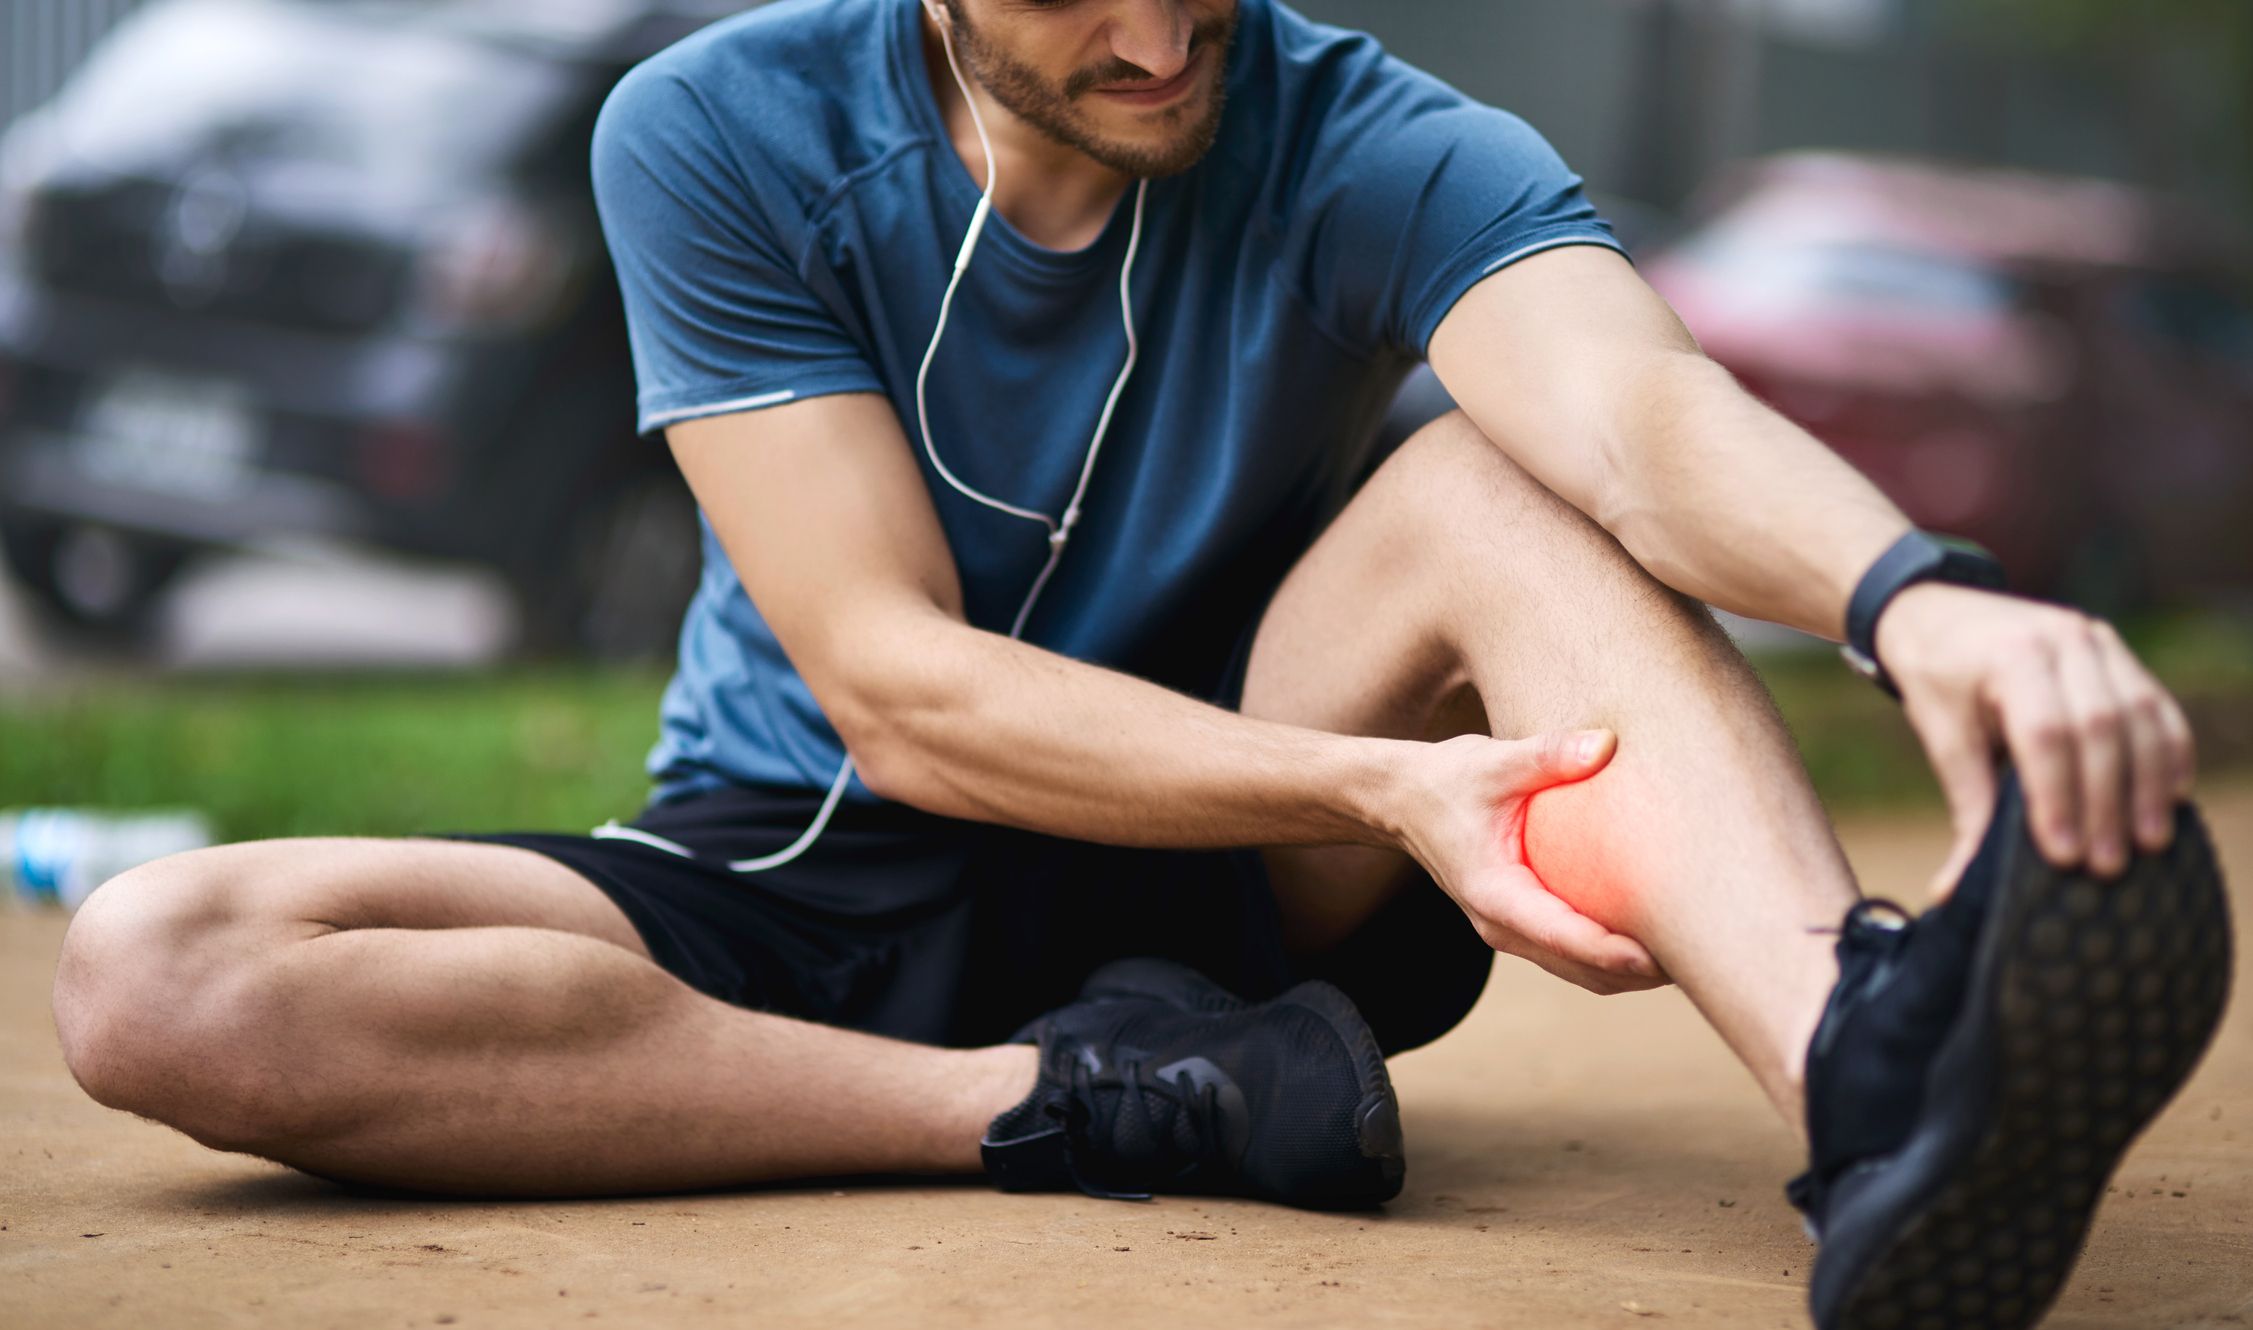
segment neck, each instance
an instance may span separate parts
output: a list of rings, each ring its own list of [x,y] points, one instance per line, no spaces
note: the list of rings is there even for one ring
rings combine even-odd
[[[1132,178],[1044,135],[1003,107],[970,75],[966,65],[964,72],[997,158],[999,182],[993,205],[1019,232],[1036,243],[1057,250],[1083,249],[1100,235]],[[976,125],[951,72],[941,35],[926,11],[920,17],[927,74],[953,146],[973,180],[984,182],[988,177]]]

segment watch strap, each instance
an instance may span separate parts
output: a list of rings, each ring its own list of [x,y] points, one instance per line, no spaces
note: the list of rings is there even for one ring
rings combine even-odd
[[[2003,590],[2007,584],[2003,568],[1991,554],[1972,542],[1911,529],[1887,549],[1861,578],[1851,596],[1846,617],[1846,643],[1842,651],[1849,665],[1890,694],[1899,697],[1898,689],[1877,656],[1875,635],[1879,619],[1892,600],[1909,587],[1929,580],[1989,590]]]

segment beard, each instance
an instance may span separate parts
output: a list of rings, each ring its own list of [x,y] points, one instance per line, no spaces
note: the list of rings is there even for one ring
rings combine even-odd
[[[1227,57],[1238,24],[1235,12],[1205,21],[1192,30],[1190,52],[1213,48],[1207,93],[1164,108],[1159,115],[1176,129],[1166,141],[1157,144],[1129,143],[1103,137],[1083,113],[1078,101],[1100,84],[1150,78],[1148,71],[1120,59],[1078,72],[1055,84],[984,37],[967,17],[967,5],[951,5],[954,36],[968,72],[997,102],[1045,136],[1131,178],[1160,178],[1185,172],[1201,160],[1215,143],[1224,106]]]

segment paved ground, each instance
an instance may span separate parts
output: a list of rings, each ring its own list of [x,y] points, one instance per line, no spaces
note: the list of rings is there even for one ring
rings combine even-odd
[[[0,913],[0,1326],[539,1326],[569,1324],[1032,1326],[1797,1326],[1811,1251],[1778,1189],[1797,1162],[1786,1137],[1739,1071],[1678,994],[1594,1000],[1508,962],[1464,1029],[1395,1064],[1413,1150],[1407,1193],[1380,1216],[1323,1216],[1221,1201],[1107,1203],[1073,1197],[1003,1197],[973,1185],[806,1188],[590,1203],[490,1204],[365,1198],[247,1158],[213,1154],[166,1130],[97,1107],[74,1090],[55,1051],[44,997],[62,920]],[[2241,985],[2231,1019],[2203,1071],[2125,1163],[2082,1266],[2051,1325],[2094,1328],[2253,1325],[2253,1003]],[[1938,828],[1919,822],[1849,827],[1849,845],[1872,890],[1911,894],[1939,852]],[[2253,918],[2253,786],[2209,798],[2226,862],[2238,866],[2239,921]]]

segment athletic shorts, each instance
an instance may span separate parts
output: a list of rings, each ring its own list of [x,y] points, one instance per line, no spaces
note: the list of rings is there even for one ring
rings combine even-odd
[[[1240,996],[1260,1000],[1308,977],[1333,981],[1356,1002],[1389,1055],[1430,1042],[1462,1019],[1485,986],[1494,958],[1453,902],[1421,873],[1347,941],[1315,961],[1294,963],[1282,946],[1277,907],[1258,851],[1119,848],[939,816],[897,803],[841,803],[817,841],[798,858],[764,872],[731,872],[729,862],[769,855],[792,844],[816,817],[823,791],[732,786],[649,805],[624,828],[654,840],[543,833],[449,833],[443,838],[518,845],[552,857],[604,890],[630,920],[658,964],[694,988],[729,1004],[936,1045],[966,1047],[1005,1041],[1032,1019],[1072,1000],[1088,974],[1112,959],[1155,955],[1187,964]],[[1215,702],[1237,710],[1251,633],[1245,631]]]
[[[943,1046],[995,1044],[1073,997],[1090,971],[1127,955],[1177,959],[1247,999],[1264,999],[1305,978],[1327,978],[1351,995],[1390,1054],[1429,1043],[1471,1010],[1495,960],[1454,903],[1427,879],[1411,884],[1340,947],[1308,966],[1286,959],[1275,905],[1258,850],[1125,850],[936,816],[901,805],[842,805],[811,850],[767,872],[732,872],[727,863],[784,849],[814,820],[821,793],[731,787],[647,808],[625,828],[667,841],[687,854],[632,839],[558,834],[454,834],[445,838],[522,846],[558,861],[608,893],[667,972],[728,1004]]]

